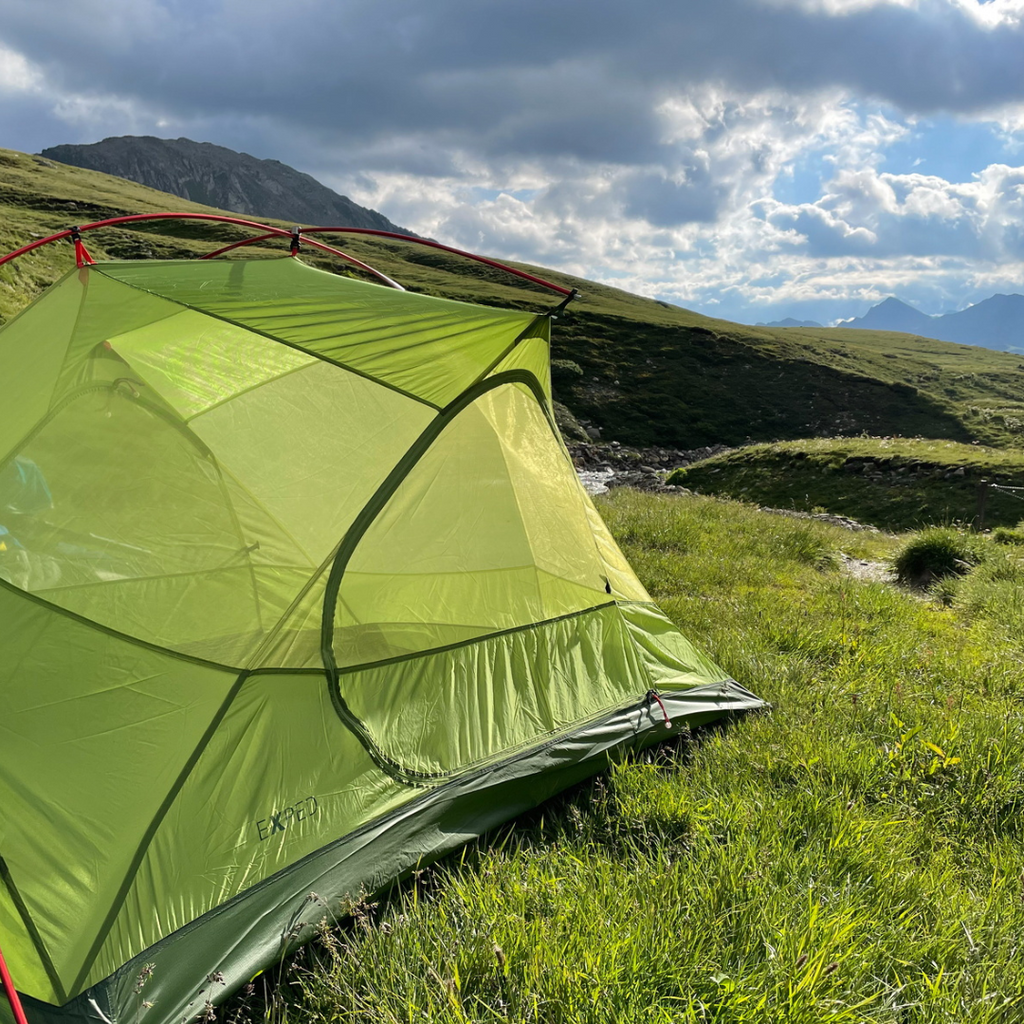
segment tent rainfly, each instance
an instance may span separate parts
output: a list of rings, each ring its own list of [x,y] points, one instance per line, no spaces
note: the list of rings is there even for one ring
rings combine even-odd
[[[15,985],[0,1002],[0,1022],[13,1022],[20,1002],[30,1024],[181,1024],[229,995],[340,911],[346,895],[374,891],[604,767],[614,749],[664,739],[666,727],[700,723],[762,703],[700,654],[652,603],[584,493],[553,421],[549,376],[549,312],[538,315],[435,298],[322,272],[294,258],[92,262],[74,229],[79,265],[0,331],[0,947]]]

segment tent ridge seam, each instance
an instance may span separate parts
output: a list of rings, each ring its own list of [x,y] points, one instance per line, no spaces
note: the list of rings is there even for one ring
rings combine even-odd
[[[534,318],[496,358],[472,381],[469,387],[473,387],[488,377],[496,367],[500,365],[516,348],[523,341],[536,336],[530,333],[536,327],[539,322],[550,319],[550,312],[537,314]]]
[[[0,576],[0,587],[37,604],[56,614],[69,618],[84,626],[120,640],[161,654],[174,659],[196,664],[235,675],[241,670],[237,667],[188,654],[126,634],[38,596],[38,594],[21,589]]]
[[[88,297],[89,290],[88,285],[89,280],[88,271],[82,272],[83,268],[78,268],[79,282],[81,286],[81,292],[74,322],[68,335],[68,339],[60,366],[66,367],[69,353],[72,347],[78,327],[81,322],[83,313]],[[53,388],[51,390],[48,407],[52,407],[55,398],[60,384],[61,374],[55,376]]]

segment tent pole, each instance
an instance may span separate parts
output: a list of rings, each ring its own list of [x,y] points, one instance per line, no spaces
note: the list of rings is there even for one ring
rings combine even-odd
[[[16,1024],[28,1024],[20,999],[16,990],[1,949],[0,950],[0,982],[12,1009]]]

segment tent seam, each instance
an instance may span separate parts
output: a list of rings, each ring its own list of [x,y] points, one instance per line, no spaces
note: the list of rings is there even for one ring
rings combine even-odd
[[[571,619],[582,617],[615,606],[617,602],[613,600],[604,603],[519,626],[512,627],[479,635],[466,640],[376,661],[338,668],[337,673],[339,677],[380,667],[386,667],[415,660],[421,657],[428,657],[468,647],[491,640],[535,629]]]
[[[187,654],[119,631],[40,597],[37,594],[21,589],[0,576],[0,587],[31,601],[57,614],[70,618],[84,626],[131,644],[165,655],[170,658],[200,665],[233,674],[242,670],[238,667]]]
[[[292,375],[308,369],[319,361],[316,356],[308,353],[311,361],[292,368],[235,392],[229,396],[219,400],[187,417],[182,417],[184,421],[190,423],[230,403],[263,387],[271,385]],[[248,327],[242,329],[263,340],[269,340],[267,336],[250,331]]]
[[[82,272],[83,268],[76,268],[82,288],[74,323],[69,332],[64,354],[60,362],[60,366],[55,377],[49,400],[46,408],[51,408],[57,395],[57,390],[61,380],[62,374],[67,368],[68,357],[79,325],[88,296],[88,271],[83,277]]]
[[[472,381],[468,387],[475,386],[485,379],[524,341],[539,336],[529,333],[542,321],[546,320],[551,316],[550,312],[546,312],[537,315],[519,334],[505,350],[487,366],[485,370]],[[541,338],[549,344],[550,340]]]
[[[65,1003],[68,997],[49,952],[24,899],[15,883],[9,867],[4,858],[0,855],[0,878],[8,892],[31,940],[45,972],[60,1002]]]
[[[247,678],[249,674],[243,669],[232,685],[156,812],[138,845],[124,877],[71,988],[76,991],[83,984],[105,941],[136,878],[138,871],[160,826],[216,732]]]

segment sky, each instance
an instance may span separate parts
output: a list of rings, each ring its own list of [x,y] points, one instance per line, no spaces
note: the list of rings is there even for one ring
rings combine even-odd
[[[0,0],[0,146],[25,151],[128,134],[208,141],[294,166],[405,227],[457,247],[561,269],[712,315],[749,323],[792,317],[828,323],[857,315],[892,294],[931,314],[958,309],[998,292],[1024,292],[1024,0],[506,0]]]

